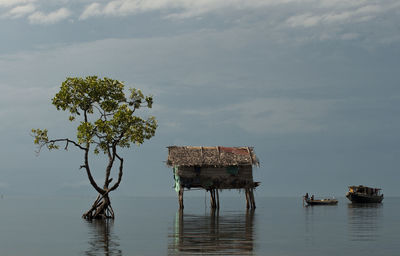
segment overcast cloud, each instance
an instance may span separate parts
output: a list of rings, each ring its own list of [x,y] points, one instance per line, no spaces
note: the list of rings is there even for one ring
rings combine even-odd
[[[297,196],[307,191],[317,194],[343,196],[348,185],[361,184],[383,187],[387,195],[400,195],[397,189],[400,121],[396,118],[400,109],[399,68],[400,35],[399,30],[400,5],[397,1],[291,0],[281,1],[231,0],[172,1],[166,0],[140,1],[127,0],[105,1],[68,1],[0,0],[0,30],[3,35],[0,44],[0,107],[2,145],[0,193],[13,194],[83,194],[94,195],[79,168],[82,159],[78,151],[43,152],[37,158],[30,134],[31,128],[48,128],[51,136],[74,136],[74,130],[65,113],[57,112],[50,100],[66,77],[91,75],[106,76],[124,81],[130,86],[138,87],[155,98],[154,109],[141,115],[156,115],[160,125],[156,136],[141,147],[124,151],[126,166],[123,183],[117,193],[124,195],[174,195],[171,171],[165,167],[166,145],[197,145],[254,146],[262,165],[255,173],[255,179],[263,183],[256,193],[263,196],[289,195]],[[101,177],[104,167],[97,163],[97,178]],[[287,191],[281,192],[281,186],[289,187]]]

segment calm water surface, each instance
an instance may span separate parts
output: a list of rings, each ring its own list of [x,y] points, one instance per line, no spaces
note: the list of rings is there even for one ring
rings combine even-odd
[[[186,198],[184,212],[178,211],[176,198],[113,198],[113,206],[117,215],[115,221],[85,221],[79,217],[94,199],[90,198],[72,198],[6,197],[0,200],[0,256],[34,255],[258,255],[367,255],[400,255],[399,231],[400,227],[400,198],[385,198],[383,204],[361,206],[349,204],[346,198],[340,198],[338,206],[325,206],[303,207],[300,198],[256,198],[257,206],[256,211],[245,211],[243,194],[235,198],[221,198],[221,211],[213,213],[204,203],[204,198]]]

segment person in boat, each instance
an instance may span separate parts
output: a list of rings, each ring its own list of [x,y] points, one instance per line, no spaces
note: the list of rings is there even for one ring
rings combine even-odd
[[[304,197],[305,200],[308,200],[309,197],[308,192],[307,192]]]
[[[312,202],[314,199],[314,195],[312,195],[311,198]]]

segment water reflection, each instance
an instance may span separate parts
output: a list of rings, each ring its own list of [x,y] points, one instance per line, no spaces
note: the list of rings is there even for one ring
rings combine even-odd
[[[253,235],[254,231],[254,210],[239,214],[239,213],[219,215],[218,211],[213,211],[209,214],[203,215],[193,215],[185,214],[181,211],[177,211],[173,233],[169,235],[170,241],[169,248],[169,255],[193,255],[197,254],[206,255],[253,255],[254,243]]]
[[[354,204],[350,203],[348,206],[348,218],[349,232],[350,240],[355,241],[375,241],[378,237],[380,230],[383,217],[383,204]]]
[[[304,238],[307,246],[314,246],[315,241],[319,239],[321,230],[328,230],[326,229],[332,230],[333,227],[330,227],[330,223],[332,218],[338,211],[338,205],[317,205],[313,206],[310,205],[303,207],[305,221],[304,229],[305,227]]]
[[[110,219],[106,220],[98,220],[86,221],[89,228],[89,239],[88,243],[89,245],[89,249],[85,251],[85,254],[89,256],[96,255],[96,256],[100,255],[111,256],[118,256],[122,255],[122,251],[119,248],[120,244],[118,242],[119,238],[112,232],[113,226],[113,220]]]

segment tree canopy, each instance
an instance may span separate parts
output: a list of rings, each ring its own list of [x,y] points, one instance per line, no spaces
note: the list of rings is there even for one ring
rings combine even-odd
[[[76,77],[72,78],[67,78],[62,84],[59,91],[52,100],[52,104],[59,110],[68,111],[70,114],[68,119],[72,122],[78,122],[76,139],[65,138],[49,139],[47,129],[32,129],[32,133],[34,137],[34,143],[38,145],[38,153],[44,146],[50,150],[55,149],[59,149],[61,142],[66,150],[71,144],[84,151],[84,164],[80,167],[86,169],[90,182],[100,195],[105,195],[118,187],[121,181],[123,165],[123,159],[118,153],[117,148],[127,148],[134,144],[140,145],[155,135],[157,126],[157,122],[154,116],[144,119],[134,114],[137,110],[144,107],[152,108],[153,100],[153,96],[145,96],[140,89],[130,88],[125,93],[125,86],[123,82],[105,77],[101,79],[96,76],[89,76],[85,78]],[[90,151],[96,154],[103,153],[108,157],[108,163],[105,174],[106,178],[102,189],[96,182],[92,176],[88,160]],[[116,159],[119,159],[119,165],[118,180],[111,186],[112,178],[110,178],[111,170]]]

